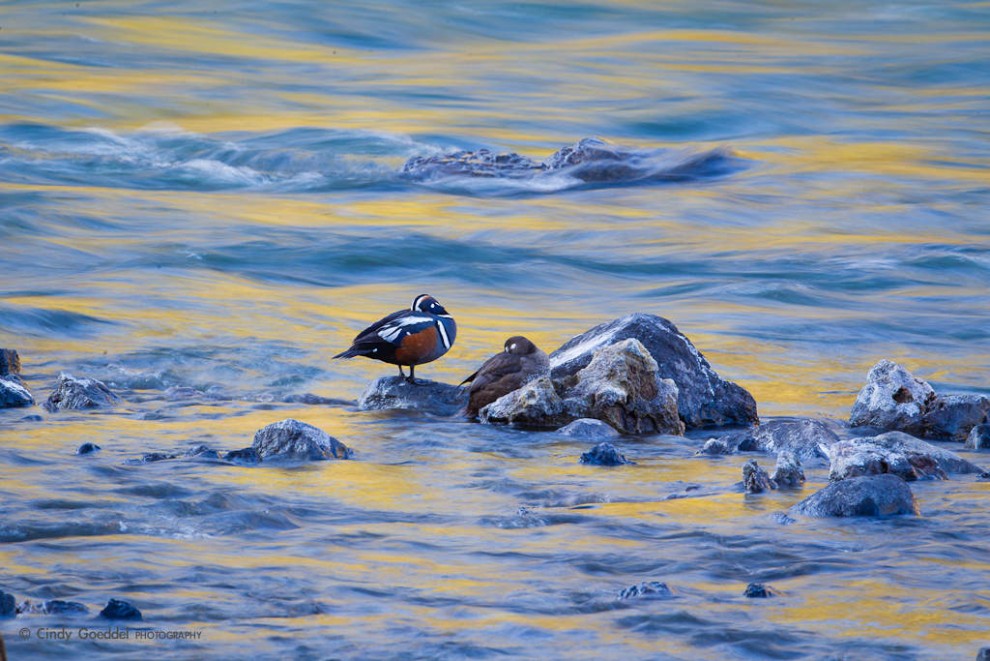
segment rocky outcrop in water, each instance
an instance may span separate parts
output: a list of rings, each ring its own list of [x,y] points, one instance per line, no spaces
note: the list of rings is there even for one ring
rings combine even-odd
[[[0,409],[5,408],[13,408],[33,406],[35,401],[29,390],[17,380],[7,377],[0,377]]]
[[[834,482],[790,508],[791,513],[817,518],[836,517],[869,517],[911,514],[915,515],[919,513],[914,497],[907,483],[898,475],[886,474],[855,477]]]
[[[98,615],[105,619],[116,620],[135,621],[139,621],[143,620],[142,612],[128,602],[111,598]]]
[[[88,378],[77,378],[70,374],[62,372],[59,376],[54,389],[43,406],[50,412],[66,410],[101,409],[113,408],[121,399],[99,380]]]
[[[85,442],[79,446],[76,452],[77,455],[85,455],[94,453],[100,451],[102,448],[98,445],[94,443],[90,442]]]
[[[66,616],[79,615],[84,615],[89,613],[89,608],[83,604],[77,602],[54,599],[35,603],[29,600],[25,600],[17,606],[17,614],[42,615],[62,615]]]
[[[683,433],[684,427],[677,414],[677,388],[670,379],[660,379],[657,364],[643,345],[637,340],[630,338],[624,341],[599,347],[587,364],[566,385],[554,383],[545,377],[536,379],[520,390],[510,393],[481,410],[482,422],[526,424],[530,426],[555,428],[576,419],[591,418],[601,420],[621,432],[629,434]]]
[[[429,380],[417,379],[416,384],[411,384],[404,378],[397,375],[379,378],[369,385],[358,401],[358,407],[363,410],[405,410],[422,412],[440,416],[453,416],[464,409],[468,401],[467,391],[459,387]]]
[[[606,441],[600,443],[587,452],[583,453],[579,458],[580,464],[600,466],[616,466],[630,464],[635,464],[635,462],[630,461],[615,448],[611,443]]]
[[[781,594],[774,588],[766,584],[753,582],[747,585],[744,591],[743,596],[747,598],[769,598],[778,596]]]
[[[341,459],[350,459],[353,452],[338,440],[317,427],[289,418],[269,425],[256,432],[252,447],[261,461],[281,460],[306,461]]]
[[[854,426],[868,426],[884,431],[892,430],[905,432],[923,438],[964,441],[973,427],[987,421],[990,413],[990,398],[980,395],[938,395],[927,381],[917,378],[897,363],[885,359],[880,361],[869,371],[867,383],[859,393],[850,414],[850,424]]]
[[[743,486],[746,492],[752,494],[760,493],[776,489],[777,485],[770,477],[766,470],[759,466],[756,460],[749,460],[744,465],[742,469],[743,479]]]
[[[792,489],[799,488],[805,483],[806,478],[800,461],[792,451],[788,450],[783,450],[778,453],[775,469],[771,479],[780,488],[788,488]]]
[[[673,593],[666,583],[658,581],[645,581],[638,584],[623,589],[619,594],[618,599],[625,600],[641,598],[658,599],[664,599],[672,597]]]
[[[557,430],[557,433],[570,438],[591,441],[611,441],[621,436],[613,427],[599,420],[588,418],[579,418]]]
[[[752,428],[724,436],[718,439],[710,439],[700,451],[704,454],[729,454],[739,451],[761,452],[774,455],[785,451],[793,453],[801,462],[822,464],[828,461],[828,448],[840,439],[827,422],[816,419],[782,419],[769,421]]]
[[[965,444],[965,449],[977,450],[990,449],[990,423],[985,423],[974,426],[967,437]]]
[[[856,438],[835,443],[830,448],[830,468],[829,479],[835,481],[863,475],[890,473],[909,481],[920,479],[946,479],[948,473],[980,473],[982,469],[952,452],[901,432],[888,432],[877,436]]]
[[[689,340],[668,320],[656,315],[637,313],[597,326],[571,339],[550,355],[552,380],[559,391],[564,392],[573,386],[579,372],[588,366],[596,352],[603,347],[618,344],[629,339],[635,339],[644,346],[657,365],[659,377],[673,381],[678,388],[677,407],[679,416],[687,428],[730,425],[748,425],[758,421],[756,403],[752,396],[740,386],[722,379]]]

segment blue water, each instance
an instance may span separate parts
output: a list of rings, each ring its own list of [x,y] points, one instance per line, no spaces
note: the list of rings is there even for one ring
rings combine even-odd
[[[424,416],[362,413],[353,404],[369,382],[395,368],[370,361],[330,362],[368,324],[429,291],[458,319],[457,344],[443,359],[417,369],[417,376],[458,384],[511,335],[525,334],[548,352],[593,325],[641,310],[675,322],[721,374],[753,392],[763,419],[793,415],[844,418],[871,365],[883,357],[896,360],[943,392],[990,392],[990,140],[990,14],[982,3],[459,3],[137,2],[81,0],[0,4],[0,346],[19,350],[27,386],[43,401],[61,370],[104,379],[125,401],[112,413],[49,414],[38,408],[0,411],[0,588],[21,598],[79,600],[96,613],[111,596],[136,604],[150,628],[202,631],[199,641],[39,641],[37,626],[88,626],[96,620],[33,615],[0,622],[11,658],[127,658],[151,652],[179,658],[489,658],[972,658],[988,640],[987,484],[968,477],[913,485],[923,517],[907,520],[777,523],[774,515],[824,484],[826,470],[812,466],[804,490],[745,497],[737,486],[744,457],[695,458],[707,433],[621,441],[636,466],[604,471],[576,463],[587,443]],[[405,162],[467,149],[519,154],[537,163],[589,136],[634,153],[637,174],[589,183],[572,170],[517,177],[408,177]],[[185,460],[135,465],[144,452],[248,446],[255,429],[290,416],[318,425],[356,450],[356,460],[301,468],[243,468]],[[643,580],[666,581],[676,598],[618,603],[618,592]],[[746,600],[741,591],[757,579],[784,593],[769,602]],[[72,454],[86,440],[104,447],[95,457]],[[328,399],[322,406],[291,402],[305,392]]]

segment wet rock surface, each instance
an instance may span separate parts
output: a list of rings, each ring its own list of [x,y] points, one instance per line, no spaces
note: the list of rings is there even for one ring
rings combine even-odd
[[[581,455],[579,460],[581,464],[600,466],[616,466],[636,463],[628,460],[620,453],[616,447],[609,442],[602,442],[595,446],[590,450]]]
[[[16,607],[16,601],[14,596],[4,591],[0,590],[0,617],[13,617],[17,614]]]
[[[769,598],[778,596],[781,594],[774,588],[766,584],[753,582],[747,585],[743,594],[747,598]]]
[[[69,410],[98,409],[111,409],[119,403],[120,398],[115,394],[102,382],[96,379],[86,378],[77,378],[67,373],[61,373],[53,390],[44,404],[44,408],[50,412]]]
[[[97,452],[102,449],[99,445],[91,442],[85,442],[79,446],[76,452],[77,455],[82,455],[91,454]]]
[[[557,433],[571,438],[592,441],[608,441],[619,438],[620,434],[613,427],[602,421],[590,418],[579,418],[557,430]]]
[[[903,515],[915,515],[919,513],[914,497],[907,483],[900,476],[889,474],[855,477],[831,483],[819,491],[790,508],[789,513],[818,518],[839,517],[869,517]]]
[[[143,620],[142,613],[128,602],[111,598],[98,615],[104,619],[133,621],[138,621]]]
[[[777,484],[778,488],[788,488],[792,489],[799,488],[805,483],[806,478],[800,461],[792,451],[788,450],[782,450],[777,457],[777,461],[773,475],[771,477],[771,481]]]
[[[850,425],[872,427],[882,431],[892,430],[901,431],[920,437],[941,440],[965,441],[973,427],[987,421],[990,414],[990,399],[983,395],[961,394],[937,394],[929,383],[913,376],[906,368],[883,358],[868,372],[867,383],[859,393],[851,411]]]
[[[422,412],[440,416],[452,416],[463,410],[468,402],[467,390],[457,386],[428,380],[417,379],[415,384],[411,384],[404,378],[397,375],[376,379],[365,391],[358,400],[358,408],[365,410],[405,410]]]
[[[15,408],[33,406],[35,401],[29,390],[17,379],[11,376],[0,377],[0,408]]]
[[[658,599],[665,599],[673,596],[673,592],[669,588],[666,583],[658,581],[645,581],[638,584],[623,589],[619,594],[618,599],[625,600],[641,598]]]
[[[752,396],[740,386],[722,379],[693,345],[669,320],[655,315],[636,313],[598,326],[571,339],[550,355],[552,380],[562,392],[572,387],[578,372],[588,366],[598,349],[630,339],[638,340],[647,350],[658,366],[660,377],[672,379],[678,388],[678,413],[687,428],[724,425],[747,425],[758,421],[756,403]]]
[[[890,473],[909,481],[920,479],[945,479],[949,473],[980,473],[983,469],[952,452],[902,432],[888,432],[875,436],[844,440],[832,445],[830,449],[831,457],[829,479],[835,481],[857,476]]]
[[[54,599],[36,603],[26,600],[17,606],[17,614],[54,615],[84,615],[89,613],[89,608],[83,604],[77,602]]]
[[[796,458],[802,462],[812,464],[822,464],[828,461],[828,448],[840,438],[826,422],[816,419],[802,418],[794,419],[771,420],[751,429],[733,434],[723,440],[729,447],[734,443],[737,451],[753,451],[771,454],[778,454],[785,451],[793,453]]]
[[[974,426],[967,437],[965,444],[965,449],[977,450],[990,449],[990,423],[985,423]]]
[[[289,418],[269,425],[256,432],[252,447],[261,461],[280,460],[307,461],[338,459],[349,459],[352,455],[351,450],[338,440],[317,427]]]
[[[759,466],[756,460],[749,460],[744,465],[742,469],[744,490],[748,493],[755,494],[777,489],[777,484],[770,477],[766,470]]]

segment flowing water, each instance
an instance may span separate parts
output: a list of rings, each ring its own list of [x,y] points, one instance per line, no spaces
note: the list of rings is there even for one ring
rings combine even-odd
[[[912,485],[922,517],[780,523],[774,515],[825,484],[825,470],[813,467],[804,490],[747,496],[736,486],[745,457],[695,457],[708,433],[621,440],[620,449],[638,465],[605,470],[577,463],[588,442],[423,415],[358,412],[354,402],[369,382],[395,368],[369,360],[330,361],[364,326],[427,291],[439,299],[459,322],[455,347],[416,375],[456,384],[516,333],[549,350],[598,323],[641,310],[675,322],[721,374],[753,392],[763,419],[790,415],[844,418],[871,365],[884,356],[898,361],[942,391],[990,393],[990,65],[990,10],[985,2],[668,2],[496,3],[90,0],[58,2],[15,0],[0,4],[0,343],[20,352],[26,384],[43,401],[60,371],[105,379],[124,399],[114,412],[50,414],[39,408],[0,410],[0,588],[22,599],[67,599],[89,605],[89,617],[23,615],[0,622],[11,658],[453,658],[971,658],[990,641],[990,484],[967,476]],[[466,148],[518,153],[536,161],[591,135],[645,154],[647,177],[589,183],[563,173],[519,178],[410,178],[401,171],[406,160]],[[256,429],[289,416],[319,426],[356,450],[356,460],[255,468],[191,460],[140,464],[142,453],[206,445],[227,450],[248,446]],[[141,608],[147,630],[201,632],[195,640],[39,640],[39,627],[105,627],[94,615],[113,596]],[[619,601],[621,589],[651,579],[669,584],[673,598]],[[783,593],[769,600],[745,599],[743,588],[758,580]],[[319,406],[285,401],[307,392],[329,399]],[[73,454],[87,440],[104,448],[93,456]]]

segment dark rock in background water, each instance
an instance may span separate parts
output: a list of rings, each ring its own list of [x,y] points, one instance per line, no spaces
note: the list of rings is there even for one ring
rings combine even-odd
[[[9,377],[2,377],[0,380],[0,408],[12,408],[25,407],[34,405],[35,401],[29,390],[17,380]]]
[[[76,452],[77,455],[84,455],[93,453],[102,450],[100,446],[94,443],[89,442],[85,442],[79,446]]]
[[[121,400],[105,384],[98,380],[87,378],[77,378],[67,373],[61,373],[53,391],[43,406],[50,412],[70,410],[113,408]]]
[[[619,594],[618,599],[625,600],[636,598],[668,598],[674,595],[666,583],[658,581],[649,581],[628,587],[622,590]]]
[[[339,459],[349,459],[352,455],[351,450],[338,440],[317,427],[289,418],[269,425],[256,432],[252,447],[262,461],[274,459],[304,461]]]
[[[84,615],[89,613],[89,608],[83,604],[76,602],[59,600],[55,599],[36,603],[26,600],[17,606],[17,614],[58,615]]]
[[[831,459],[829,479],[834,481],[864,475],[891,473],[909,481],[923,478],[946,479],[946,473],[979,473],[982,469],[954,453],[904,433],[894,431],[875,436],[857,438],[838,442],[830,448]]]
[[[16,607],[16,601],[14,596],[0,589],[0,617],[15,617],[17,612]]]
[[[742,469],[744,487],[747,493],[751,493],[755,494],[776,489],[777,485],[763,468],[759,466],[756,460],[748,460]]]
[[[780,594],[774,587],[761,583],[751,583],[746,586],[744,593],[744,596],[748,598],[768,598],[778,596]]]
[[[559,429],[557,433],[571,438],[592,441],[604,441],[617,439],[620,435],[615,429],[606,423],[592,418],[579,418]]]
[[[920,437],[941,440],[964,441],[973,427],[987,421],[990,414],[990,399],[982,395],[962,394],[938,395],[926,381],[916,378],[908,370],[893,362],[885,359],[880,361],[869,371],[867,383],[859,393],[851,411],[850,425],[874,427],[882,431],[901,431]]]
[[[631,338],[604,346],[595,351],[591,361],[575,375],[576,382],[564,394],[565,411],[575,418],[588,417],[604,421],[622,433],[633,434],[684,434],[684,425],[677,413],[678,390],[671,379],[660,379],[657,363],[643,345],[636,339]]]
[[[396,376],[380,377],[368,387],[358,400],[358,407],[363,410],[412,410],[442,416],[452,416],[464,409],[468,400],[467,391],[457,386],[417,378],[416,384],[411,384],[404,377]]]
[[[990,448],[990,423],[984,423],[973,427],[968,436],[965,443],[965,448],[975,450],[986,449]]]
[[[565,412],[564,403],[549,378],[544,376],[531,381],[521,388],[500,398],[479,411],[480,420],[485,423],[500,424],[513,424],[525,427],[556,429],[573,420],[573,416]]]
[[[892,474],[883,474],[850,478],[832,483],[790,508],[789,512],[801,515],[820,518],[831,517],[853,517],[862,516],[871,517],[910,514],[915,515],[919,513],[914,497],[907,483],[901,478]]]
[[[584,453],[580,456],[580,463],[589,465],[604,466],[615,466],[636,463],[626,459],[611,443],[607,442],[602,442],[595,446],[589,451]]]
[[[631,338],[642,343],[657,363],[661,377],[673,380],[678,388],[678,409],[680,417],[688,428],[719,425],[747,425],[758,420],[755,400],[747,391],[735,384],[721,379],[701,353],[692,344],[670,321],[655,315],[636,313],[598,326],[571,339],[550,355],[552,379],[560,391],[566,391],[573,385],[576,374],[590,363],[596,350],[604,346],[618,343]]]
[[[801,463],[793,452],[789,450],[784,450],[778,453],[776,466],[771,481],[777,484],[778,488],[799,488],[805,483],[806,479]]]
[[[106,619],[117,620],[140,621],[143,617],[140,611],[128,602],[111,598],[99,615],[101,617]]]

